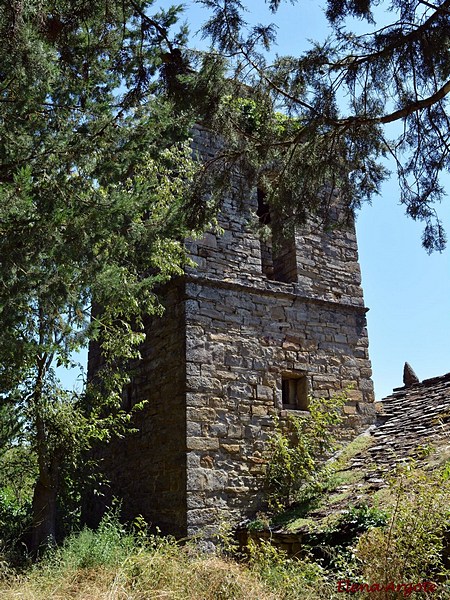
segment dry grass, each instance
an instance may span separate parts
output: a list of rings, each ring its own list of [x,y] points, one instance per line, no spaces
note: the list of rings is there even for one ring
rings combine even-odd
[[[159,536],[147,536],[145,523],[138,518],[130,529],[125,528],[119,521],[116,509],[106,514],[97,531],[85,529],[68,537],[62,546],[49,552],[40,562],[27,568],[19,574],[10,568],[0,553],[0,600],[153,600],[160,599],[183,600],[319,600],[325,597],[331,598],[334,594],[323,594],[323,569],[310,563],[290,560],[269,544],[255,548],[246,564],[218,552],[206,554],[200,551],[198,541],[192,540],[182,545],[173,539]],[[224,531],[219,537],[221,546],[231,552],[234,547],[232,538]]]
[[[233,599],[264,600],[278,600],[279,594],[269,590],[255,574],[243,566],[235,562],[214,556],[193,556],[181,549],[176,553],[152,553],[143,551],[128,557],[119,566],[98,566],[94,568],[70,569],[64,568],[58,574],[54,569],[36,568],[25,576],[7,577],[0,582],[0,599],[5,600],[140,600],[160,599],[183,600],[229,600]]]

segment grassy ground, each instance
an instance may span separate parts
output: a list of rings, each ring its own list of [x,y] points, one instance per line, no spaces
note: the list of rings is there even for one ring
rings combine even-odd
[[[266,600],[333,600],[345,597],[338,585],[340,580],[375,583],[382,582],[420,582],[433,578],[437,587],[432,593],[393,593],[361,592],[351,593],[352,598],[390,600],[407,597],[411,599],[450,600],[450,539],[447,534],[450,529],[450,466],[447,446],[426,456],[425,469],[416,471],[413,464],[402,472],[386,492],[385,504],[390,506],[391,516],[384,525],[379,521],[380,511],[364,507],[339,516],[343,521],[336,531],[336,507],[357,484],[362,473],[347,470],[348,461],[367,446],[368,440],[363,437],[346,448],[334,464],[326,493],[317,499],[315,518],[301,506],[292,508],[280,517],[280,525],[286,530],[310,529],[320,521],[317,543],[322,547],[329,547],[337,553],[332,561],[292,560],[266,542],[250,548],[245,563],[234,551],[231,538],[224,535],[219,541],[223,549],[215,554],[202,554],[194,541],[182,545],[171,539],[146,535],[146,524],[137,520],[131,530],[123,527],[114,513],[107,515],[96,532],[86,529],[67,538],[62,547],[50,551],[36,564],[24,561],[13,569],[14,560],[0,549],[0,600],[6,600]],[[345,545],[345,537],[356,533],[363,536]]]
[[[205,554],[200,552],[194,541],[182,546],[172,539],[145,536],[142,531],[127,532],[114,516],[105,519],[97,532],[85,530],[68,538],[62,547],[51,551],[36,565],[29,564],[21,572],[8,567],[0,553],[0,599],[5,600],[132,600],[168,599],[179,600],[282,600],[332,598],[334,593],[322,594],[324,586],[329,586],[320,568],[312,563],[291,561],[271,547],[255,549],[246,565],[236,559],[227,558],[225,553]]]
[[[187,559],[183,556],[171,557],[141,553],[130,556],[120,564],[115,566],[100,566],[93,568],[79,568],[57,573],[36,569],[25,577],[8,578],[0,584],[0,597],[4,600],[65,600],[69,599],[90,600],[138,600],[162,598],[198,600],[210,600],[247,598],[251,600],[273,600],[279,597],[239,565],[219,558]]]
[[[117,520],[113,518],[105,521],[97,532],[85,530],[68,538],[62,547],[51,551],[39,563],[26,565],[21,571],[8,567],[0,553],[0,599],[5,600],[242,600],[336,600],[342,598],[346,580],[355,581],[367,580],[364,574],[331,572],[311,561],[290,560],[269,544],[251,547],[245,563],[222,554],[203,554],[193,542],[182,545],[170,539],[154,536],[149,538],[138,532],[130,533],[124,530]],[[388,595],[355,591],[351,596],[356,599],[395,600],[407,597],[411,600],[450,600],[450,589],[442,578],[432,593],[396,593]],[[383,559],[376,550],[383,538],[378,538],[373,546],[369,538],[366,542],[366,552],[370,557],[369,563],[373,572],[367,573],[369,582],[384,582],[384,566],[373,571],[374,559]],[[424,574],[415,568],[408,574],[398,570],[388,574],[388,581],[425,581]]]

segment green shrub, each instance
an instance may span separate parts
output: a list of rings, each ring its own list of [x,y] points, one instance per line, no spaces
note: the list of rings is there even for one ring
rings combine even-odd
[[[356,549],[356,557],[360,562],[362,575],[365,581],[380,583],[422,581],[429,579],[444,582],[450,574],[446,557],[446,543],[450,529],[450,480],[448,471],[425,472],[417,469],[412,464],[403,468],[396,479],[391,482],[391,489],[396,500],[388,526],[383,528],[379,527],[370,530],[362,536]],[[434,594],[433,598],[450,598],[450,588],[445,591],[442,582],[439,587],[443,595]]]
[[[269,493],[268,498],[271,509],[280,510],[287,506],[294,500],[298,500],[302,492],[305,497],[315,492],[315,487],[321,486],[321,482],[327,470],[323,460],[333,448],[338,435],[337,425],[342,421],[342,408],[347,400],[345,393],[328,398],[310,398],[309,405],[309,411],[308,415],[294,416],[290,415],[286,423],[276,422],[275,432],[269,437],[266,453],[268,459],[266,474]]]
[[[386,511],[363,504],[348,509],[326,527],[319,530],[310,532],[304,537],[304,541],[312,557],[332,572],[335,577],[342,578],[351,577],[358,574],[359,565],[355,559],[354,548],[362,534],[374,527],[385,527],[389,516]]]
[[[31,498],[21,502],[11,487],[4,487],[0,489],[0,548],[11,550],[17,545],[25,531],[31,524]]]
[[[288,558],[285,552],[277,548],[267,541],[261,540],[256,543],[250,540],[248,551],[250,569],[261,578],[264,583],[277,593],[277,597],[284,600],[306,598],[316,598],[315,590],[320,591],[326,597],[329,586],[325,570],[317,563],[307,559],[301,560]]]
[[[350,508],[340,515],[335,524],[335,528],[348,538],[352,542],[355,537],[374,527],[384,527],[388,519],[388,513],[384,510],[374,507],[369,507],[366,503]]]
[[[129,530],[119,521],[119,507],[114,507],[107,512],[102,519],[96,531],[86,528],[79,532],[68,536],[61,547],[49,552],[46,561],[50,568],[63,569],[92,569],[105,566],[115,566],[119,564],[130,554],[138,551],[142,543],[142,538]]]
[[[0,550],[9,555],[18,554],[17,550],[22,549],[22,541],[24,536],[30,528],[32,519],[32,508],[33,488],[36,476],[36,462],[26,444],[20,445],[11,445],[0,453]]]

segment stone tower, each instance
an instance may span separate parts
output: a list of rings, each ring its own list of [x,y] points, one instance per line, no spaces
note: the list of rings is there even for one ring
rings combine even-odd
[[[350,385],[346,426],[358,432],[374,420],[373,390],[364,305],[354,227],[326,233],[310,223],[276,249],[248,229],[252,213],[267,225],[269,220],[263,197],[255,191],[243,203],[225,197],[219,221],[223,234],[206,233],[203,239],[188,243],[190,255],[198,267],[186,269],[186,275],[170,283],[162,293],[165,316],[147,320],[148,333],[140,363],[134,367],[132,382],[124,394],[127,405],[146,399],[148,407],[139,415],[138,432],[109,446],[103,464],[112,484],[108,493],[122,498],[125,517],[140,515],[163,530],[179,536],[213,532],[221,520],[234,523],[258,510],[262,501],[263,449],[275,415],[308,410],[308,395],[327,396]],[[195,130],[194,145],[202,154],[214,155],[214,141],[200,126]],[[95,356],[90,356],[90,369],[94,368]]]

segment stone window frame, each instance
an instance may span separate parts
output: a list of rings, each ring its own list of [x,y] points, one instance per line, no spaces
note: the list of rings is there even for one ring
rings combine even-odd
[[[266,194],[260,187],[256,187],[257,208],[256,212],[261,230],[268,227],[270,231],[269,237],[262,237],[260,231],[261,269],[262,274],[269,280],[284,283],[297,283],[298,279],[298,275],[296,239],[294,233],[286,239],[281,230],[280,221],[273,209],[266,201]]]
[[[127,413],[130,413],[136,403],[137,391],[137,387],[135,382],[132,377],[129,382],[123,386],[122,390],[121,399],[121,409]]]
[[[310,387],[307,371],[283,371],[281,374],[281,406],[283,411],[309,412],[309,395]]]

